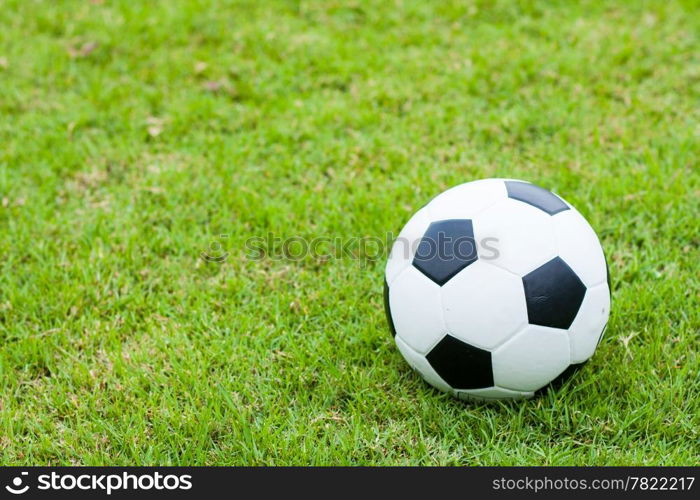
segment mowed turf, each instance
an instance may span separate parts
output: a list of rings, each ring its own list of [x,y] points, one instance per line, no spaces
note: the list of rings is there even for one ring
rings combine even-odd
[[[700,19],[697,2],[317,1],[226,2],[36,1],[13,0],[0,3],[0,454],[3,464],[697,464],[700,459],[700,265]],[[357,244],[334,258],[253,259],[245,241],[252,237],[353,238],[394,236],[417,208],[451,185],[486,177],[522,178],[556,191],[575,205],[598,231],[610,264],[614,305],[607,333],[591,362],[562,387],[529,402],[465,404],[431,389],[404,363],[389,334],[382,306],[383,258]]]

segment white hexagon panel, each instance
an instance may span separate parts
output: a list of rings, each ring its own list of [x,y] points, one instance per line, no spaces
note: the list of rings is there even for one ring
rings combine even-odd
[[[607,281],[607,269],[605,257],[597,235],[582,215],[572,208],[551,217],[558,245],[558,254],[568,264],[587,287],[593,287]]]
[[[609,317],[610,307],[610,293],[607,283],[603,283],[587,290],[577,315],[568,331],[571,348],[571,363],[581,363],[589,359],[593,354],[600,340]]]
[[[528,318],[524,292],[520,278],[505,270],[478,260],[461,271],[443,286],[441,291],[445,322],[451,335],[474,346],[484,349],[492,349],[505,341],[527,324]]]
[[[497,386],[517,391],[535,391],[547,385],[565,370],[570,365],[570,349],[569,338],[566,332],[562,330],[533,325],[529,325],[492,353],[492,361],[494,382]]]
[[[409,266],[399,275],[389,287],[388,291],[391,317],[393,318],[394,326],[397,335],[414,350],[419,353],[424,354],[443,337],[447,330],[443,317],[440,287],[425,276],[413,266]]]
[[[474,233],[480,259],[521,276],[557,255],[557,243],[550,215],[536,207],[514,199],[508,198],[485,210],[474,219]]]
[[[431,221],[429,217],[427,209],[424,207],[414,214],[403,228],[394,242],[392,247],[385,271],[385,279],[387,284],[391,284],[396,277],[411,264],[419,243]]]
[[[433,199],[428,205],[431,220],[439,220],[472,218],[484,210],[502,200],[506,199],[507,195],[504,182],[499,179],[485,179],[456,186],[442,193]]]

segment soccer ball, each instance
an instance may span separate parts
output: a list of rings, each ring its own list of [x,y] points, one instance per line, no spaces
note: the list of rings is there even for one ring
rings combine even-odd
[[[519,180],[487,179],[459,185],[437,196],[412,217],[395,240],[386,266],[384,296],[387,318],[398,348],[408,363],[431,385],[462,399],[493,399],[529,397],[556,379],[563,377],[592,356],[607,324],[610,308],[609,276],[603,251],[594,230],[574,207],[546,189]]]

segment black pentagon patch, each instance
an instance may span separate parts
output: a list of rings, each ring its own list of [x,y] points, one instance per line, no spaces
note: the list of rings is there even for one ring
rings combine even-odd
[[[454,389],[475,389],[492,387],[494,383],[491,359],[491,353],[461,341],[447,334],[427,355],[426,357],[433,369]]]
[[[528,274],[522,278],[525,292],[529,323],[554,328],[568,329],[571,325],[578,312],[586,292],[586,287],[575,273],[560,257],[556,257]]]
[[[515,199],[531,205],[544,211],[550,215],[554,215],[558,213],[569,209],[568,205],[556,195],[549,191],[533,184],[517,181],[505,181],[506,186],[509,198]]]
[[[396,332],[393,320],[391,313],[389,298],[389,288],[388,284],[385,278],[384,283],[384,288],[383,293],[384,305],[385,313],[387,320],[392,336],[396,337]]]
[[[478,259],[476,246],[474,237],[472,220],[467,219],[451,219],[431,223],[418,245],[412,265],[437,284],[442,286],[460,271]]]

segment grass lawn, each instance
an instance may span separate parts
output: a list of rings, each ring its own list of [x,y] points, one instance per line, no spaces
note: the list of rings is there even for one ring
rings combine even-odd
[[[5,0],[0,3],[0,450],[3,464],[697,464],[700,460],[700,19],[697,2],[324,1],[225,2],[215,8],[198,1],[66,1]],[[430,388],[404,363],[389,334],[382,306],[383,259],[250,259],[245,240],[254,236],[347,238],[396,234],[415,210],[449,186],[484,177],[523,178],[558,192],[578,207],[598,232],[609,259],[613,290],[613,312],[605,337],[592,361],[562,388],[523,403],[464,404]],[[201,260],[200,252],[216,252],[222,263]]]

